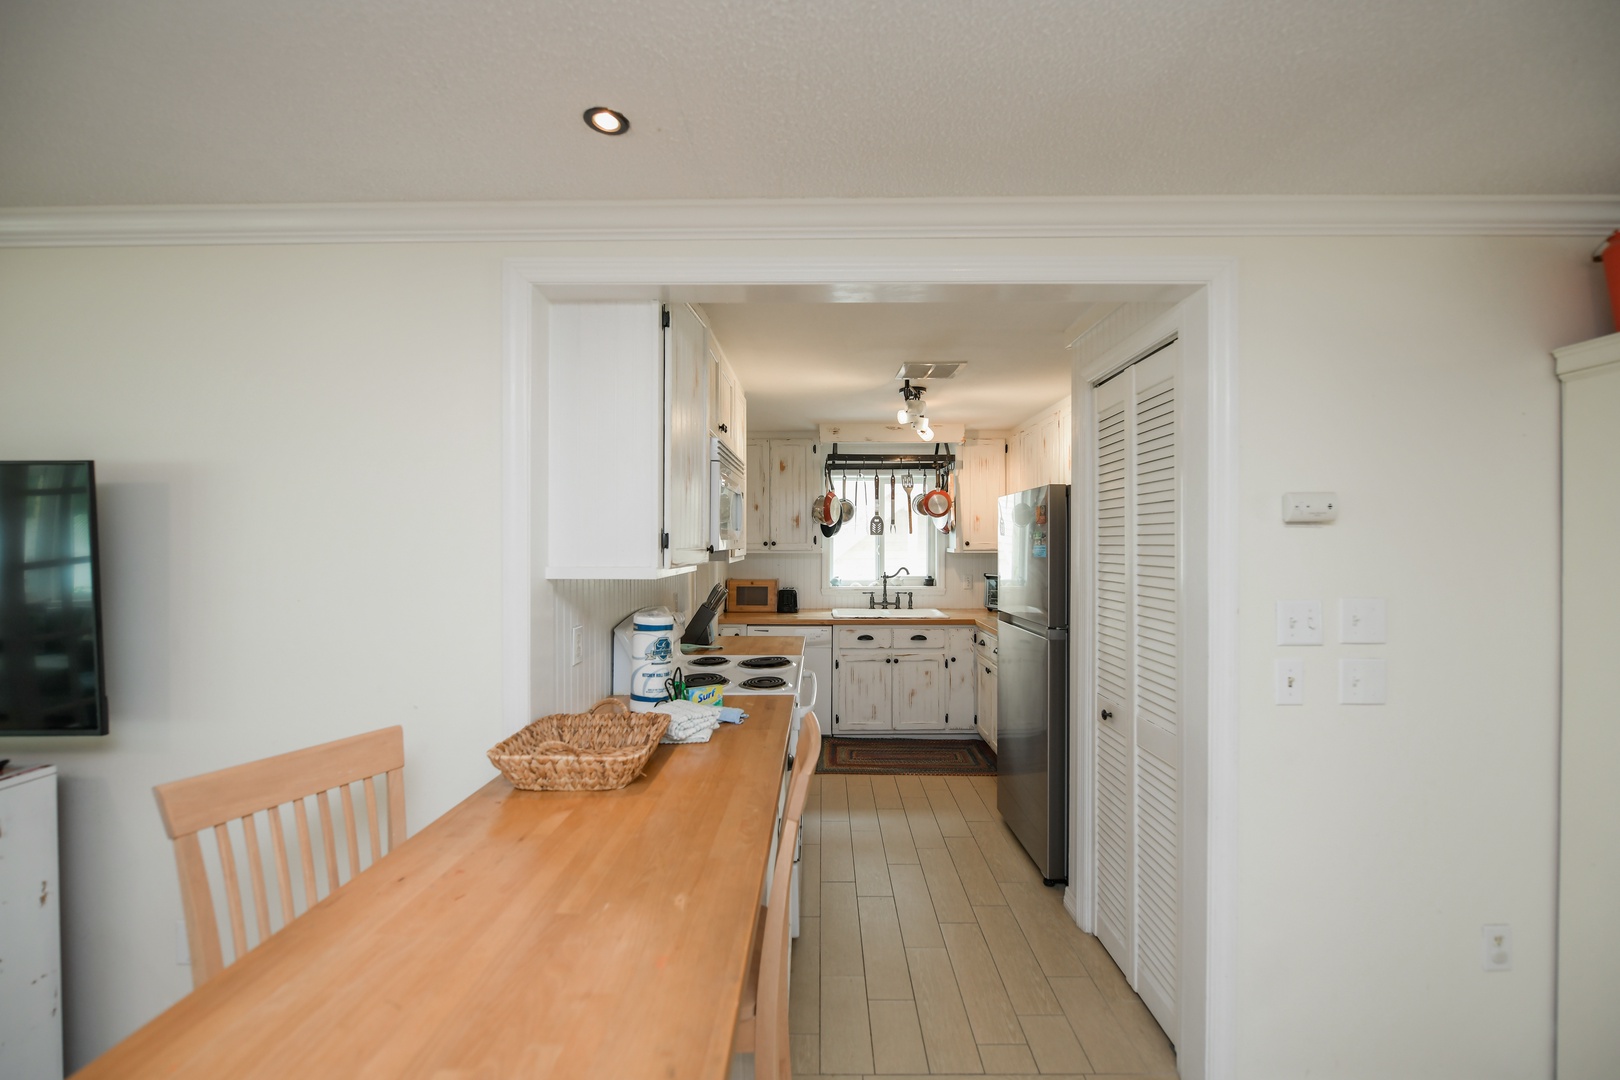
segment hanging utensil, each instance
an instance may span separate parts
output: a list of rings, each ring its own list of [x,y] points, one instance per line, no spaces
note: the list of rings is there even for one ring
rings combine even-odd
[[[908,533],[914,533],[914,525],[912,499],[914,479],[909,470],[902,479],[902,486],[905,493],[908,513]]]
[[[889,498],[889,531],[892,533],[897,531],[896,519],[895,498],[896,480],[891,472]]]
[[[855,516],[855,507],[847,497],[848,477],[847,471],[842,477],[842,496],[840,500],[839,519],[840,525],[849,522]]]
[[[874,511],[872,519],[868,524],[869,535],[880,536],[884,531],[881,513],[881,478],[874,474]]]

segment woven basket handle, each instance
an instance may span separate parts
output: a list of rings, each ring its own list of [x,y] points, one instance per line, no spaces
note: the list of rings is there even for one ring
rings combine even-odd
[[[630,712],[629,707],[619,699],[610,697],[600,700],[588,711],[593,714],[601,711],[616,712]]]

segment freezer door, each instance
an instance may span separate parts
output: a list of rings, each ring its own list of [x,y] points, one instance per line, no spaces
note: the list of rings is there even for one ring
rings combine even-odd
[[[999,610],[1032,624],[1051,627],[1068,627],[1068,524],[1069,490],[1068,485],[1048,485],[1004,496],[998,502],[998,532]]]
[[[1061,631],[1033,632],[1004,618],[999,623],[998,711],[997,716],[998,810],[1048,882],[1067,878],[1068,732],[1067,701],[1068,636]]]

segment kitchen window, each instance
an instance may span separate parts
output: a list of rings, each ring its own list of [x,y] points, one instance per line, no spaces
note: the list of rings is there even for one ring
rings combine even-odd
[[[937,581],[944,538],[931,518],[913,513],[909,528],[903,492],[896,495],[895,528],[890,529],[887,490],[877,507],[884,527],[882,534],[871,534],[868,528],[874,509],[871,501],[857,502],[855,515],[830,539],[827,560],[829,588],[869,589],[882,588],[881,575],[905,568],[910,573],[889,579],[889,590],[933,587]],[[867,477],[860,487],[869,495],[873,478]],[[858,483],[851,475],[851,489]]]

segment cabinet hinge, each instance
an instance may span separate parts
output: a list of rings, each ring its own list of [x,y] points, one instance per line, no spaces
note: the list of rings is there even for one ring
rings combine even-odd
[[[667,550],[670,545],[670,537],[668,532],[663,532],[661,535],[661,550]]]
[[[668,329],[671,325],[671,315],[667,306],[662,309],[662,326]]]

